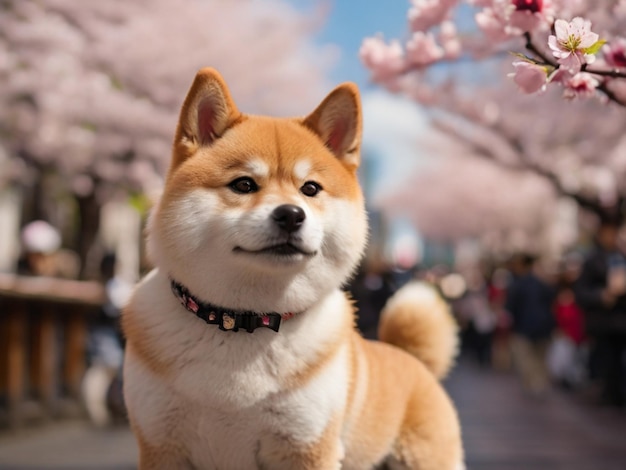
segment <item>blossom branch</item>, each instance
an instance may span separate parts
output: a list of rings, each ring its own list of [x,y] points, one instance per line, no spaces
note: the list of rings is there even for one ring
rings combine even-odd
[[[626,79],[626,39],[616,35],[602,40],[592,29],[593,10],[583,11],[571,11],[555,2],[547,0],[485,0],[468,2],[483,7],[475,16],[477,26],[488,40],[476,42],[490,55],[499,53],[497,45],[516,38],[522,42],[528,55],[517,54],[520,60],[513,63],[515,71],[510,74],[523,92],[529,94],[542,91],[549,87],[562,86],[564,99],[585,98],[601,95],[622,106],[626,106],[626,99],[618,89],[622,84],[607,81],[613,79],[622,81]],[[398,86],[398,79],[411,72],[426,72],[430,67],[447,62],[459,62],[468,56],[461,53],[461,48],[467,49],[471,41],[461,40],[451,19],[451,10],[461,2],[444,0],[415,3],[409,14],[412,34],[405,42],[394,40],[388,45],[381,37],[365,39],[360,52],[362,61],[371,70],[373,80],[394,89]],[[605,64],[596,68],[589,67],[602,52]],[[615,21],[619,23],[626,15],[626,8],[615,13]],[[621,31],[617,26],[604,31]],[[575,16],[570,22],[560,18]]]
[[[554,60],[550,58],[545,54],[534,44],[531,33],[527,31],[524,33],[525,43],[525,48],[538,58],[537,65],[542,65],[552,67],[555,71],[561,69],[562,66],[567,65],[571,67],[572,59],[583,60],[583,63],[578,65],[580,72],[602,77],[621,79],[626,78],[626,73],[617,69],[607,70],[600,70],[588,68],[588,64],[592,62],[589,58],[581,59],[579,51],[573,51],[567,57],[563,57],[559,60]],[[592,87],[604,94],[609,100],[621,106],[626,107],[626,102],[619,97],[608,87],[607,83],[598,83]],[[564,52],[557,50],[556,41],[556,37],[553,35],[554,41],[550,43],[557,57]],[[568,71],[572,74],[573,78],[578,71],[569,69]],[[590,61],[584,64],[584,60]],[[582,80],[576,83],[583,83]],[[562,23],[559,27],[563,28]]]
[[[606,83],[600,83],[602,84],[598,85],[597,89],[603,93],[608,99],[621,106],[626,107],[626,102],[620,99],[613,91],[609,89]]]
[[[560,64],[553,60],[552,60],[537,47],[533,42],[532,37],[530,32],[524,32],[525,44],[525,48],[529,51],[533,53],[533,55],[539,58],[543,64],[551,66],[556,68],[560,68]],[[605,70],[590,69],[587,64],[582,65],[581,70],[595,75],[613,78],[626,78],[626,73],[617,69]]]
[[[530,32],[525,32],[524,35],[526,41],[525,44],[526,49],[533,53],[535,56],[540,58],[544,64],[554,66],[552,67],[558,68],[558,64],[554,61],[549,59],[545,54],[536,47],[532,40],[532,36],[531,36]]]
[[[473,133],[462,132],[448,121],[435,119],[433,123],[440,130],[468,146],[474,156],[496,164],[502,168],[517,172],[530,172],[546,180],[559,195],[572,198],[579,206],[599,215],[606,210],[596,198],[572,191],[566,188],[557,174],[550,170],[526,158],[523,146],[517,139],[508,137],[502,133],[496,132],[499,140],[507,144],[508,148],[517,155],[517,162],[500,158],[495,146],[487,144],[483,139],[476,139]]]
[[[595,75],[613,78],[626,78],[626,72],[622,72],[616,69],[610,70],[599,70],[591,69],[583,66],[582,70]]]

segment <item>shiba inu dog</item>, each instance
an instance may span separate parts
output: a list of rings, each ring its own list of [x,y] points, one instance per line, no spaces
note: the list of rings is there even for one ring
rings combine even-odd
[[[411,283],[392,298],[382,315],[380,337],[395,345],[366,341],[355,330],[355,313],[351,301],[341,290],[361,259],[367,239],[367,223],[362,194],[357,179],[361,133],[361,109],[356,85],[341,84],[306,118],[276,118],[241,114],[222,78],[214,69],[200,69],[182,107],[164,192],[148,223],[148,251],[156,267],[139,284],[122,317],[127,344],[124,372],[125,397],[133,430],[140,446],[140,469],[298,470],[391,468],[396,469],[445,470],[462,469],[463,455],[459,425],[454,408],[437,380],[449,370],[456,347],[455,325],[442,299],[428,286]],[[425,362],[401,350],[402,346]]]

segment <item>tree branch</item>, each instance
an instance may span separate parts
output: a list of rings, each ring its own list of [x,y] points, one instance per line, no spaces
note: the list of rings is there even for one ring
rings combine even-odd
[[[526,41],[525,46],[527,50],[531,52],[542,61],[544,65],[548,65],[558,69],[560,68],[560,64],[546,55],[533,43],[531,34],[528,32],[524,32],[524,37]],[[594,75],[613,78],[626,79],[626,73],[615,70],[596,70],[587,68],[587,64],[584,64],[581,70]],[[621,106],[626,107],[626,102],[622,101],[614,92],[607,87],[604,82],[597,87],[597,90],[604,94],[610,101],[612,101]]]
[[[573,192],[564,187],[558,176],[551,171],[525,158],[521,147],[514,142],[509,142],[509,138],[505,135],[497,134],[509,143],[511,148],[517,151],[520,163],[517,164],[505,161],[499,158],[494,151],[494,147],[474,139],[457,130],[454,126],[446,123],[439,119],[433,119],[433,125],[437,128],[466,145],[472,150],[474,155],[506,169],[518,172],[531,172],[545,179],[559,195],[572,198],[580,207],[599,215],[604,213],[605,209],[596,198],[586,196],[579,193]]]
[[[588,68],[585,66],[587,65],[583,66],[583,70],[587,72],[595,75],[608,77],[615,78],[626,78],[626,73],[620,71],[616,69],[610,70],[597,70]]]
[[[602,83],[596,88],[606,95],[608,99],[621,106],[626,107],[626,102],[622,101],[613,91],[609,89],[606,83]]]
[[[524,35],[526,41],[525,45],[526,49],[533,53],[533,54],[541,59],[546,65],[550,65],[558,69],[560,66],[556,61],[552,60],[536,47],[532,41],[532,37],[530,32],[525,32]]]

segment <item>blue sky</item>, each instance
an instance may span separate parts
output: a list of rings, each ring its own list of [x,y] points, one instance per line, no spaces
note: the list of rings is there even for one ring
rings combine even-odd
[[[330,77],[333,82],[354,81],[362,88],[369,89],[367,71],[361,64],[358,57],[358,52],[364,38],[382,32],[386,38],[403,37],[407,31],[407,12],[410,5],[408,0],[329,0],[330,10],[326,24],[316,37],[320,44],[333,44],[339,47],[341,54],[332,72]],[[314,0],[291,0],[296,7],[311,11],[319,3]]]
[[[407,14],[410,4],[408,0],[329,0],[330,11],[325,25],[315,38],[320,45],[331,44],[339,50],[339,56],[328,76],[330,83],[337,84],[344,81],[354,81],[360,86],[364,112],[364,153],[372,159],[370,173],[375,175],[367,192],[372,203],[388,195],[390,191],[396,188],[425,162],[421,141],[423,132],[429,127],[420,107],[404,97],[390,94],[377,85],[369,83],[369,73],[359,61],[358,52],[364,38],[382,33],[386,39],[406,37],[408,31]],[[292,4],[306,11],[313,11],[318,3],[313,0],[291,0]]]

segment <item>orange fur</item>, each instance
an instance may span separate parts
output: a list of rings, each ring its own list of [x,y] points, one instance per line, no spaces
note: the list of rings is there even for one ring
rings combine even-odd
[[[339,435],[342,421],[339,416],[332,418],[320,439],[311,444],[303,446],[297,442],[293,442],[289,435],[274,435],[261,440],[257,457],[257,462],[259,470],[290,470],[294,469],[311,470],[316,470],[328,468],[334,468],[336,462],[342,460],[341,451],[335,445]],[[272,462],[267,464],[264,462]]]
[[[139,315],[133,311],[132,307],[129,306],[124,309],[121,319],[121,325],[125,336],[131,340],[126,347],[127,351],[130,347],[147,368],[157,375],[163,377],[167,377],[171,375],[171,369],[174,363],[173,359],[163,355],[158,343],[158,337],[146,333],[145,328],[145,324]]]
[[[163,195],[150,220],[149,245],[157,268],[139,284],[122,318],[127,341],[125,389],[132,428],[140,447],[140,469],[194,468],[327,469],[367,469],[385,465],[395,469],[462,470],[463,454],[456,411],[437,380],[450,369],[456,346],[454,325],[439,296],[407,296],[404,289],[391,300],[381,319],[380,337],[415,354],[420,360],[392,345],[364,340],[355,330],[353,304],[338,289],[358,263],[366,241],[366,218],[356,172],[360,160],[361,122],[358,90],[352,83],[339,86],[307,117],[282,119],[241,114],[220,75],[212,69],[200,70],[182,107]],[[206,325],[180,305],[169,291],[170,275],[203,300],[237,310],[296,312],[278,331],[222,332],[214,325]],[[275,227],[274,207],[287,204],[303,208],[306,224],[289,239],[305,247],[293,257],[257,255],[285,235]],[[231,185],[241,177],[253,180],[257,190],[243,194]],[[302,188],[312,181],[321,186],[320,194],[307,195]]]
[[[453,365],[453,360],[457,352],[457,326],[446,302],[434,289],[426,284],[413,282],[405,286],[388,301],[381,314],[378,330],[378,336],[381,340],[405,350],[421,360],[439,379],[445,377]]]

